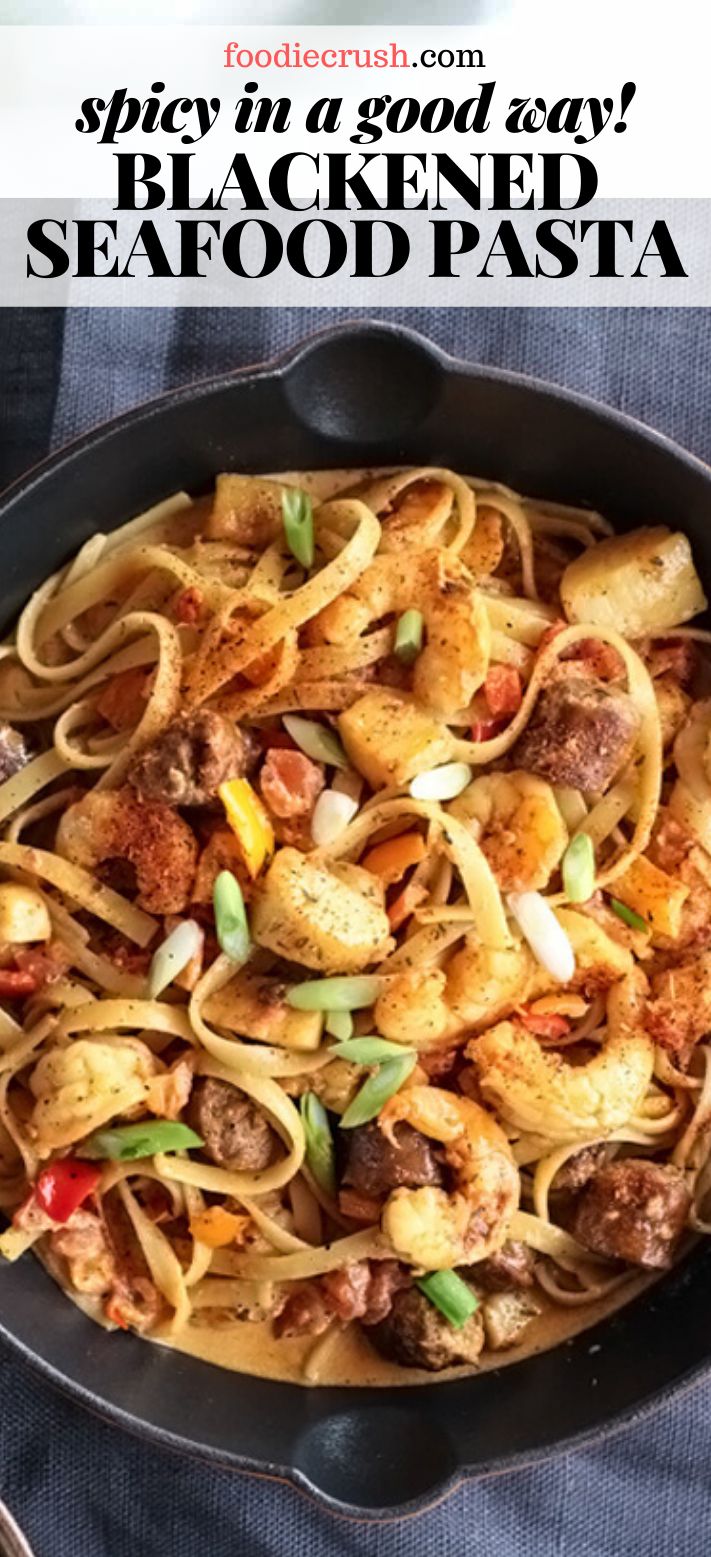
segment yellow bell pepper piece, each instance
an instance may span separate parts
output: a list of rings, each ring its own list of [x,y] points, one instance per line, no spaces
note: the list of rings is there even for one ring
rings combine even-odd
[[[258,875],[267,859],[273,854],[275,845],[274,833],[267,813],[260,799],[246,779],[235,779],[223,783],[219,788],[219,795],[224,807],[227,819],[241,849],[245,864],[253,878]]]

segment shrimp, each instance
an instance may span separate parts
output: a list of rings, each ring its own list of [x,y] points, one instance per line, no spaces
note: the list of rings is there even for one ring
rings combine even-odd
[[[404,971],[391,977],[376,1002],[374,1013],[375,1028],[384,1038],[423,1050],[429,1049],[452,1036],[456,1026],[446,999],[446,974],[438,968],[429,967]]]
[[[503,1022],[469,1042],[465,1053],[475,1062],[482,1095],[512,1127],[557,1144],[604,1138],[624,1126],[639,1109],[653,1075],[654,1045],[642,1026],[647,981],[639,969],[616,984],[609,997],[607,1036],[597,1054],[584,1064],[569,1064],[560,1053],[542,1049],[534,1035],[519,1023]]]
[[[454,954],[447,968],[447,1001],[453,1020],[462,1028],[494,1023],[527,1000],[535,984],[538,970],[532,954],[524,942],[517,940],[511,947],[497,949],[486,947],[470,934],[461,949]]]
[[[374,1011],[375,1029],[386,1039],[404,1044],[423,1052],[449,1045],[464,1032],[478,1025],[499,1020],[528,998],[534,985],[536,968],[532,955],[522,942],[504,950],[485,947],[473,936],[467,936],[464,947],[453,956],[446,970],[433,967],[406,970],[390,977],[376,1003]]]
[[[182,912],[190,900],[197,862],[198,844],[188,824],[169,805],[141,800],[130,786],[110,791],[93,790],[65,811],[60,820],[56,837],[56,851],[74,864],[99,875],[102,864],[124,863],[136,877],[136,904],[150,913],[171,914]]]
[[[467,568],[455,557],[433,550],[406,554],[379,555],[347,592],[327,606],[309,623],[308,640],[317,644],[346,644],[365,633],[374,622],[416,606],[425,617],[426,645],[414,663],[413,690],[418,703],[443,719],[466,707],[487,674],[490,652],[490,630],[488,614]]]
[[[380,553],[389,553],[415,549],[420,551],[438,544],[443,530],[452,512],[454,501],[454,491],[438,480],[421,479],[411,483],[399,494],[390,514],[383,516]]]
[[[142,1041],[102,1033],[102,1039],[76,1039],[65,1047],[52,1049],[42,1056],[32,1072],[29,1084],[35,1103],[28,1127],[41,1155],[47,1155],[54,1149],[68,1146],[117,1115],[122,1115],[146,1100],[158,1068],[157,1060]]]
[[[501,889],[505,891],[540,890],[546,886],[568,845],[568,832],[557,805],[552,787],[542,779],[527,773],[515,770],[507,773],[495,773],[475,779],[451,805],[450,811],[472,831],[487,858]]]
[[[445,1146],[444,1156],[452,1178],[452,1193],[433,1186],[395,1189],[386,1201],[381,1225],[397,1257],[429,1270],[447,1268],[484,1259],[504,1244],[511,1219],[519,1203],[520,1179],[509,1143],[497,1122],[473,1100],[436,1087],[418,1084],[394,1095],[380,1112],[379,1125],[388,1139],[394,1142],[393,1129],[402,1120]]]

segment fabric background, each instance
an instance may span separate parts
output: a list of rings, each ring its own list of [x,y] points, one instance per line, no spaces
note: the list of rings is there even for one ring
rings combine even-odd
[[[279,1557],[285,1552],[316,1557],[624,1557],[698,1557],[709,1550],[711,1519],[711,1380],[694,1387],[634,1428],[531,1469],[467,1485],[434,1511],[398,1524],[369,1525],[337,1520],[288,1488],[218,1471],[146,1446],[83,1414],[0,1349],[0,1492],[36,1547],[37,1557]],[[325,312],[116,310],[71,312],[0,310],[0,486],[65,439],[168,387],[270,356],[328,321]],[[386,317],[422,329],[453,353],[558,380],[643,418],[711,463],[711,310],[388,311]]]

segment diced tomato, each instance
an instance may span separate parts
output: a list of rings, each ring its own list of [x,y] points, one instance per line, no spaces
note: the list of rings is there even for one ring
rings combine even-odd
[[[307,815],[312,809],[316,799],[324,787],[325,777],[323,766],[314,762],[301,752],[271,747],[260,773],[259,782],[262,795],[271,812],[277,817],[284,818]]]
[[[50,1164],[41,1171],[34,1187],[34,1194],[38,1207],[55,1222],[66,1223],[73,1213],[96,1188],[100,1180],[102,1168],[97,1164],[67,1157]]]
[[[492,716],[497,719],[515,714],[522,702],[522,687],[521,676],[515,667],[503,664],[493,666],[487,674],[484,685],[484,693],[488,707]]]
[[[571,1024],[567,1018],[561,1014],[555,1013],[537,1013],[522,1007],[518,1014],[525,1027],[539,1038],[555,1041],[569,1034]]]
[[[505,727],[506,720],[494,717],[486,719],[480,719],[473,722],[470,728],[472,741],[479,742],[491,740]]]
[[[201,591],[195,586],[191,586],[182,591],[174,600],[173,607],[175,618],[181,625],[196,626],[202,615],[204,607],[204,597]]]

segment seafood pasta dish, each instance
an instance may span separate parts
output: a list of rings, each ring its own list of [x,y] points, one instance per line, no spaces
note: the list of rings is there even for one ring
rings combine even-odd
[[[402,1383],[514,1359],[571,1335],[638,1291],[711,1226],[711,712],[706,631],[690,624],[707,606],[685,535],[656,524],[619,536],[599,514],[520,497],[504,486],[433,468],[218,476],[208,497],[173,496],[110,535],[94,534],[68,565],[38,588],[0,652],[0,1111],[0,1254],[11,1262],[34,1249],[66,1294],[103,1325],[136,1332],[231,1368],[312,1383]]]

